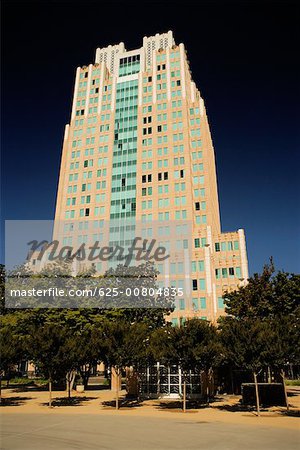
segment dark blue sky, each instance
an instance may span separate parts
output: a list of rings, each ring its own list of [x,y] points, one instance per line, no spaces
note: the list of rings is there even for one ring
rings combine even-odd
[[[95,48],[123,41],[128,50],[142,46],[142,36],[173,30],[177,43],[185,42],[193,76],[206,103],[216,155],[221,215],[223,232],[245,227],[246,233],[250,273],[259,271],[272,254],[277,269],[299,273],[299,134],[296,127],[299,122],[299,72],[296,49],[298,19],[295,1],[224,1],[140,2],[139,6],[131,2],[57,2],[3,2],[2,70],[2,219],[53,219],[64,125],[69,122],[73,85],[76,66],[93,63]]]

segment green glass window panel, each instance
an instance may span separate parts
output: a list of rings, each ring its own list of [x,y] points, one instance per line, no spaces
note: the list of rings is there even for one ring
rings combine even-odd
[[[185,300],[184,299],[180,299],[179,302],[179,306],[180,310],[184,310],[185,308]]]
[[[200,303],[201,309],[206,309],[206,299],[205,297],[201,297],[200,299]]]
[[[237,278],[241,278],[241,268],[240,267],[236,267],[235,270],[236,276]]]
[[[222,297],[218,297],[218,307],[219,309],[223,309],[225,305],[224,304],[224,299]]]
[[[204,278],[200,278],[202,279],[199,279],[199,289],[201,290],[205,290],[206,288],[206,283]]]
[[[239,250],[239,241],[234,241],[233,246],[234,244],[234,250]]]

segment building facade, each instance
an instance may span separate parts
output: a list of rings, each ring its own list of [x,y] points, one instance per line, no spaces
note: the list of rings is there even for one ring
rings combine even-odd
[[[224,313],[222,294],[246,283],[249,278],[244,229],[225,233],[221,231],[214,151],[204,101],[192,78],[184,44],[176,45],[171,30],[167,33],[143,38],[143,45],[136,50],[126,51],[123,43],[96,50],[95,63],[77,68],[71,117],[70,122],[65,128],[56,208],[54,237],[59,237],[65,245],[78,245],[88,241],[91,236],[95,239],[103,240],[102,223],[128,224],[123,229],[122,239],[126,241],[126,230],[131,230],[138,223],[155,224],[159,231],[163,226],[167,234],[185,221],[189,223],[188,235],[190,244],[188,265],[177,255],[168,266],[161,278],[169,284],[184,288],[184,296],[177,299],[176,310],[169,318],[175,326],[191,316],[214,321]],[[120,228],[110,226],[110,243],[120,241]],[[98,272],[103,272],[104,268],[101,262],[95,264]],[[112,235],[116,229],[119,234],[115,241]]]

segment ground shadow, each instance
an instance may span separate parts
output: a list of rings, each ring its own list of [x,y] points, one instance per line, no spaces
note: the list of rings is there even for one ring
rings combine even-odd
[[[122,399],[122,396],[119,400],[119,409],[130,409],[137,408],[141,407],[143,403],[141,400],[128,398],[124,397]],[[116,408],[116,400],[111,400],[113,401],[105,401],[101,403],[103,407],[107,408]]]
[[[85,397],[87,396],[80,397],[74,396],[72,397],[68,397],[54,398],[52,401],[52,405],[53,407],[72,406],[82,406],[83,403],[92,400],[97,399],[97,397]],[[50,404],[47,402],[43,402],[42,404],[43,406],[47,406]]]
[[[28,392],[43,392],[48,391],[48,385],[44,386],[35,386],[37,385],[23,386],[22,385],[16,386],[17,385],[7,388],[9,389],[13,392],[17,393]],[[54,388],[51,390],[58,390],[56,391],[62,390],[58,388]]]
[[[178,411],[182,411],[183,409],[183,404],[182,400],[167,400],[161,401],[161,400],[156,403],[155,408],[161,410]],[[187,400],[186,405],[186,410],[191,412],[199,409],[203,409],[209,407],[211,403],[207,403],[204,399],[196,399],[198,400],[192,399],[194,400]]]
[[[23,397],[17,396],[19,397],[2,397],[0,405],[0,407],[11,406],[21,406],[28,400],[33,400],[33,398],[31,397]]]
[[[299,417],[300,419],[300,410],[288,410],[290,411],[285,410],[281,410],[279,413],[284,416],[293,417]]]
[[[243,412],[256,413],[256,406],[254,405],[249,405],[243,404],[240,400],[238,403],[232,404],[218,405],[214,405],[213,408],[215,408],[221,411],[236,412]],[[262,412],[266,412],[270,411],[269,407],[262,405],[260,407],[260,411]]]
[[[110,386],[108,385],[102,385],[98,384],[100,385],[90,385],[85,388],[85,391],[104,390],[110,390]]]
[[[298,392],[296,391],[289,391],[288,393],[287,391],[287,396],[290,397],[300,396],[299,395],[299,390]]]

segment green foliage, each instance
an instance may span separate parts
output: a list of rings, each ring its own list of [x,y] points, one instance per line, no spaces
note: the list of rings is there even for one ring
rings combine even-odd
[[[274,276],[275,270],[272,262],[268,265],[264,266],[262,274],[255,274],[249,278],[247,285],[239,288],[238,290],[232,292],[228,292],[224,295],[225,311],[227,314],[240,319],[246,318],[250,318],[262,320],[287,316],[292,316],[300,318],[300,276],[283,272],[279,272]]]
[[[224,295],[225,309],[229,317],[221,318],[219,322],[223,344],[227,358],[234,366],[258,370],[266,367],[281,368],[290,363],[299,364],[300,360],[299,342],[300,338],[299,326],[300,318],[300,276],[283,272],[276,273],[272,260],[269,265],[265,265],[261,274],[255,274],[249,280],[247,285]]]
[[[217,336],[216,328],[209,322],[197,319],[192,319],[185,322],[184,326],[178,327],[165,327],[154,332],[151,338],[151,346],[154,358],[166,364],[179,364],[185,373],[191,369],[196,368],[207,371],[212,367],[216,367],[221,357],[222,349]]]
[[[235,368],[240,368],[257,372],[268,367],[280,362],[280,357],[277,352],[280,345],[279,336],[274,330],[270,321],[259,321],[255,319],[238,320],[230,317],[225,317],[220,323],[220,338],[223,345],[225,360]]]
[[[26,350],[25,346],[24,341],[18,332],[17,323],[14,317],[6,315],[0,318],[0,351],[1,355],[0,362],[0,368],[1,374],[8,376],[14,365],[18,363],[21,359],[23,355],[26,355]]]
[[[70,355],[64,352],[64,345],[67,339],[67,334],[66,329],[61,327],[59,323],[46,323],[41,326],[37,326],[33,325],[29,328],[26,342],[30,358],[39,369],[51,380],[57,380],[65,375],[66,372],[72,363],[70,360]]]

